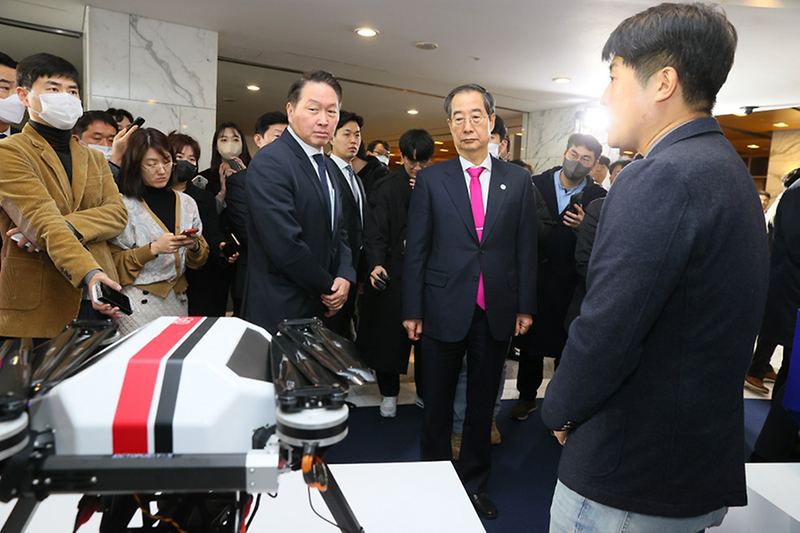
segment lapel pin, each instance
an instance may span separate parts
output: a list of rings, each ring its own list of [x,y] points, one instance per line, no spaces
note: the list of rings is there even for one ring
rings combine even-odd
[[[501,190],[505,190],[506,189],[506,185],[504,184],[500,184],[500,188]]]

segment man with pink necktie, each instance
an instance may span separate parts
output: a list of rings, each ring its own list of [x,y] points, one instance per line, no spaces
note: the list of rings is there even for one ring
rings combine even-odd
[[[443,102],[451,132],[459,157],[419,171],[410,205],[403,282],[403,324],[412,340],[421,339],[421,361],[425,383],[425,409],[421,440],[422,460],[450,460],[454,395],[463,357],[467,354],[467,404],[461,453],[456,469],[479,515],[487,519],[497,518],[498,510],[487,494],[491,459],[490,434],[493,409],[505,358],[511,337],[528,331],[535,311],[538,222],[532,184],[526,170],[489,156],[488,144],[495,120],[494,99],[482,86],[470,84],[454,88]]]

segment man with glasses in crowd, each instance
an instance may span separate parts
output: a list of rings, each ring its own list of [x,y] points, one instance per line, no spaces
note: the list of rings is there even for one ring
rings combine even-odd
[[[467,352],[467,406],[460,459],[455,467],[478,514],[487,519],[497,518],[499,512],[487,493],[491,459],[490,430],[495,400],[510,338],[529,329],[535,308],[538,227],[534,194],[529,175],[524,169],[489,156],[488,144],[495,121],[494,98],[482,86],[471,84],[454,88],[444,101],[450,130],[459,157],[419,171],[409,208],[406,255],[403,274],[403,323],[411,340],[421,340],[425,397],[421,445],[422,460],[450,460],[454,396],[462,361]]]

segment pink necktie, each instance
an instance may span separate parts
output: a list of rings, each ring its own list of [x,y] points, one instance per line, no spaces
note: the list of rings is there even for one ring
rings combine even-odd
[[[478,238],[481,242],[485,217],[482,194],[481,184],[479,178],[484,169],[483,167],[468,168],[467,171],[471,178],[470,183],[470,196],[474,221]],[[485,300],[483,276],[481,271],[480,275],[476,302],[478,306],[485,310]]]

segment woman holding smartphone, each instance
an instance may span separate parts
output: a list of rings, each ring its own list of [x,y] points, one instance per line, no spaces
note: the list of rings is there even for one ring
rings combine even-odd
[[[128,222],[122,233],[110,241],[111,249],[124,294],[130,298],[135,312],[118,320],[120,332],[126,334],[160,316],[182,316],[188,314],[186,268],[197,269],[204,265],[209,254],[208,246],[202,235],[202,224],[195,201],[186,194],[171,190],[176,178],[175,156],[165,135],[154,128],[145,128],[132,134],[122,161],[119,178],[119,188],[128,212]]]

